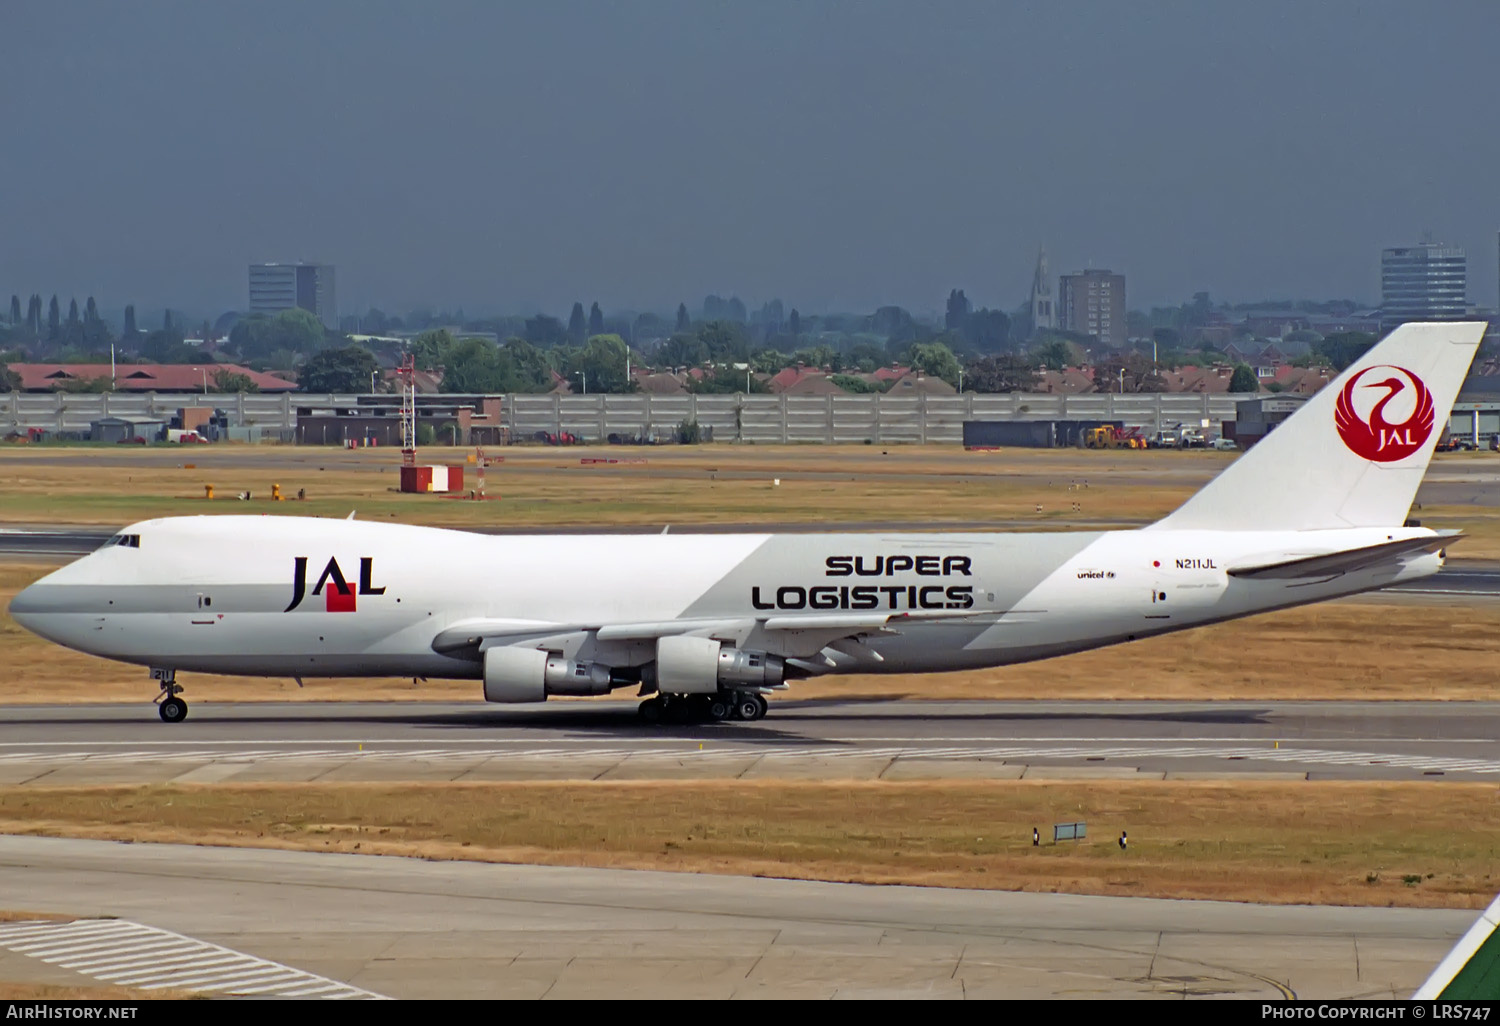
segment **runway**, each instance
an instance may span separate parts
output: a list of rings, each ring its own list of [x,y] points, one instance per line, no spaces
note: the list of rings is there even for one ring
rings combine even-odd
[[[773,700],[771,715],[761,722],[647,727],[636,720],[633,701],[554,702],[544,706],[501,707],[470,703],[198,703],[183,724],[163,725],[149,705],[11,706],[0,729],[0,784],[39,787],[133,782],[615,780],[646,779],[1098,779],[1457,780],[1500,781],[1500,703],[869,702]]]
[[[142,844],[0,836],[0,908],[26,908],[91,917],[113,916],[266,961],[270,973],[294,971],[397,998],[1146,998],[1233,997],[1247,999],[1408,998],[1474,920],[1473,911],[1284,906],[858,885],[652,872],[496,865],[367,856]],[[97,977],[0,946],[0,978],[80,986],[100,983]]]

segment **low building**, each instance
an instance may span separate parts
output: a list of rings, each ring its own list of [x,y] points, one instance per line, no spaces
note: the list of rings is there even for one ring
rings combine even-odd
[[[402,441],[400,419],[401,402],[399,396],[359,395],[356,407],[297,406],[295,439],[296,444],[401,446]],[[417,395],[415,412],[419,432],[424,425],[432,428],[438,443],[465,445],[499,445],[508,442],[507,432],[502,420],[502,397],[450,395],[433,396]]]
[[[1276,395],[1241,401],[1236,407],[1236,420],[1224,422],[1224,437],[1236,442],[1241,450],[1248,449],[1294,413],[1306,402],[1306,396]]]
[[[157,441],[165,434],[167,423],[165,419],[158,417],[105,416],[91,422],[90,431],[90,440],[111,443],[124,443],[133,442],[138,439],[147,442]]]
[[[117,364],[112,368],[110,364],[13,363],[8,367],[21,377],[20,392],[70,391],[74,389],[101,390],[90,386],[102,380],[106,392],[208,393],[215,386],[215,375],[222,373],[245,376],[263,393],[291,392],[298,388],[295,383],[271,374],[254,371],[239,365],[206,361],[200,364]]]

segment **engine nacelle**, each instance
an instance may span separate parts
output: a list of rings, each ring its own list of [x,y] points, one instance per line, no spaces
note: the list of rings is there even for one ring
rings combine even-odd
[[[581,696],[607,694],[611,688],[611,674],[610,669],[597,663],[582,663],[570,661],[559,656],[549,656],[546,663],[545,686],[548,694]]]
[[[549,694],[566,695],[595,695],[609,693],[612,676],[608,668],[594,663],[577,663],[543,651],[516,646],[496,646],[484,652],[484,697],[488,702],[507,703],[542,702]]]
[[[779,685],[784,677],[784,662],[780,657],[728,647],[717,641],[701,637],[676,635],[658,638],[654,674],[657,690],[671,694],[715,693],[722,685],[753,687]]]

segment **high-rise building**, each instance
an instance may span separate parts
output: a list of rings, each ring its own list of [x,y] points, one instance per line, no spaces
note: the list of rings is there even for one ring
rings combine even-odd
[[[1057,328],[1056,308],[1047,267],[1046,249],[1040,248],[1035,271],[1030,306],[1033,333]]]
[[[336,331],[338,324],[333,265],[298,263],[264,263],[249,265],[249,312],[273,315],[284,310],[299,308],[312,312],[326,328]]]
[[[1060,277],[1057,310],[1062,330],[1095,336],[1101,344],[1114,348],[1123,347],[1127,339],[1127,323],[1124,275],[1101,269],[1088,269]]]
[[[1388,332],[1403,322],[1464,320],[1467,309],[1466,278],[1466,257],[1463,249],[1443,244],[1424,243],[1416,246],[1389,248],[1382,250],[1382,295],[1381,328]]]

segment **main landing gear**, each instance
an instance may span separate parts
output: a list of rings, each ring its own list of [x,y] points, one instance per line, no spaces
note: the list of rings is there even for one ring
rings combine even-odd
[[[180,722],[187,717],[188,707],[186,702],[178,696],[185,690],[175,682],[175,670],[154,668],[151,671],[152,678],[161,682],[161,691],[155,700],[157,704],[160,717],[164,722],[171,723]]]
[[[752,721],[762,719],[768,711],[768,701],[759,693],[747,691],[736,691],[711,694],[662,694],[643,701],[638,708],[638,715],[646,723],[679,723],[720,722],[730,720]]]

